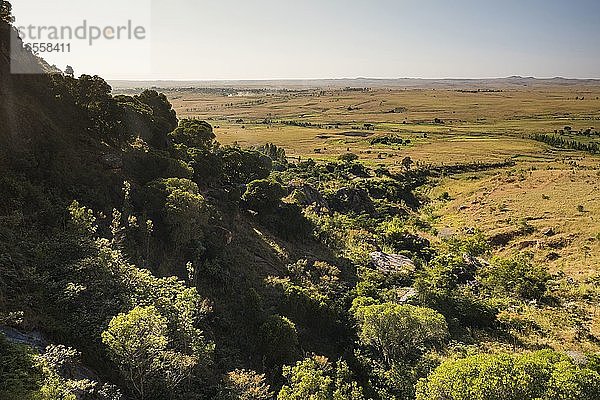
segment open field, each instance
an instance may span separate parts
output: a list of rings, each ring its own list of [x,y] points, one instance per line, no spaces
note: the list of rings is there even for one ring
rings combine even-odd
[[[448,191],[451,200],[438,205],[436,212],[438,229],[460,229],[466,226],[477,227],[493,238],[495,243],[505,251],[532,251],[540,262],[544,262],[554,271],[561,270],[574,277],[588,278],[597,273],[600,262],[600,203],[597,198],[600,191],[600,171],[595,169],[510,170],[506,169],[477,174],[463,174],[442,179],[432,193],[432,197]]]
[[[454,90],[403,90],[379,89],[293,90],[277,91],[271,90],[237,91],[226,95],[198,89],[179,89],[166,91],[179,116],[205,119],[211,122],[220,141],[225,144],[238,143],[244,147],[270,142],[284,147],[290,156],[310,157],[320,159],[332,158],[351,150],[370,163],[395,164],[399,157],[409,155],[415,160],[433,164],[496,160],[514,156],[537,156],[545,153],[547,146],[528,140],[529,135],[535,133],[551,133],[568,125],[577,130],[600,127],[600,87],[581,86],[567,89],[561,87],[530,90],[474,91]],[[411,141],[409,146],[370,145],[370,139],[384,135],[395,135]]]

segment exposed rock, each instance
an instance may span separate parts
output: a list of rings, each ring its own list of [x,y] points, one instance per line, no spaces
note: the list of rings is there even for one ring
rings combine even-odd
[[[463,253],[463,261],[470,267],[475,270],[479,269],[485,266],[488,266],[489,264],[487,261],[479,257],[476,257],[469,253]]]
[[[405,256],[396,254],[389,254],[382,252],[374,252],[370,254],[370,260],[371,266],[386,274],[397,273],[408,275],[412,274],[416,268],[412,260]]]
[[[448,239],[454,236],[455,232],[453,229],[449,228],[443,228],[438,231],[438,235],[437,236],[442,239]]]
[[[400,297],[396,300],[400,303],[405,303],[411,299],[417,296],[418,293],[415,288],[409,287],[405,288],[402,288],[398,290],[398,294]]]
[[[120,154],[116,153],[106,153],[101,156],[100,161],[103,164],[109,168],[114,170],[121,169],[123,166],[123,160]]]
[[[292,192],[295,199],[299,205],[304,206],[308,206],[313,205],[317,211],[325,210],[329,210],[329,205],[327,201],[321,193],[317,189],[312,186],[304,183],[299,185],[290,185],[289,190]]]
[[[22,332],[12,328],[4,326],[0,326],[0,333],[4,334],[8,341],[15,343],[29,346],[34,348],[39,351],[43,351],[48,344],[41,333],[36,331],[27,333]]]
[[[343,213],[351,212],[362,213],[372,213],[374,210],[374,205],[369,195],[364,189],[354,188],[341,188],[331,197],[329,202],[333,210]]]
[[[575,364],[582,366],[588,363],[588,357],[583,353],[579,351],[566,351],[566,354],[572,359]]]
[[[548,228],[542,231],[542,234],[549,237],[555,235],[555,232],[553,228],[551,227]]]

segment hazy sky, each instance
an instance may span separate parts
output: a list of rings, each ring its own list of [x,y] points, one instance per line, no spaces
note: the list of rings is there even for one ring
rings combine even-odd
[[[72,63],[78,72],[97,73],[109,78],[154,79],[271,79],[275,78],[408,77],[438,78],[447,77],[502,77],[511,75],[554,77],[600,78],[600,0],[434,0],[216,0],[138,0],[137,4],[129,0],[121,0],[112,19],[144,20],[145,11],[139,11],[140,3],[151,5],[151,21],[149,29],[151,56],[128,59],[122,50],[116,57],[107,57],[105,50],[79,58],[73,53]],[[93,20],[90,4],[103,2],[77,1],[83,5],[71,8],[72,17]],[[19,19],[19,7],[15,4],[15,13]],[[57,3],[41,0],[37,3]]]

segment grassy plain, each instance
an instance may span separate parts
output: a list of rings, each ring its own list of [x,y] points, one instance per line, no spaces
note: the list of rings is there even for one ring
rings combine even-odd
[[[217,136],[222,143],[238,143],[244,147],[271,142],[286,148],[290,156],[323,159],[336,157],[350,149],[368,163],[395,164],[400,156],[408,155],[417,161],[436,164],[472,161],[495,161],[518,155],[534,157],[545,153],[545,146],[527,139],[529,134],[553,132],[568,125],[578,130],[600,125],[600,87],[565,88],[477,92],[453,90],[401,90],[375,89],[367,91],[334,89],[330,90],[260,91],[240,91],[234,94],[223,95],[195,90],[178,89],[167,93],[179,116],[207,119],[216,127]],[[410,146],[371,146],[369,142],[371,138],[390,133],[412,141]],[[306,126],[289,125],[303,122]],[[369,126],[372,130],[365,129],[365,123]]]

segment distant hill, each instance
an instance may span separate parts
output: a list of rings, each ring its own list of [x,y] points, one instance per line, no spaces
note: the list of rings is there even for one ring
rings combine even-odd
[[[600,79],[574,79],[558,77],[552,78],[541,78],[514,76],[503,78],[477,79],[428,79],[410,78],[388,79],[363,78],[349,79],[289,80],[233,80],[211,81],[128,81],[122,80],[108,81],[114,89],[157,88],[230,88],[267,89],[296,89],[343,88],[413,89],[445,89],[453,90],[502,89],[534,88],[564,86],[577,86],[596,87],[600,86]]]

